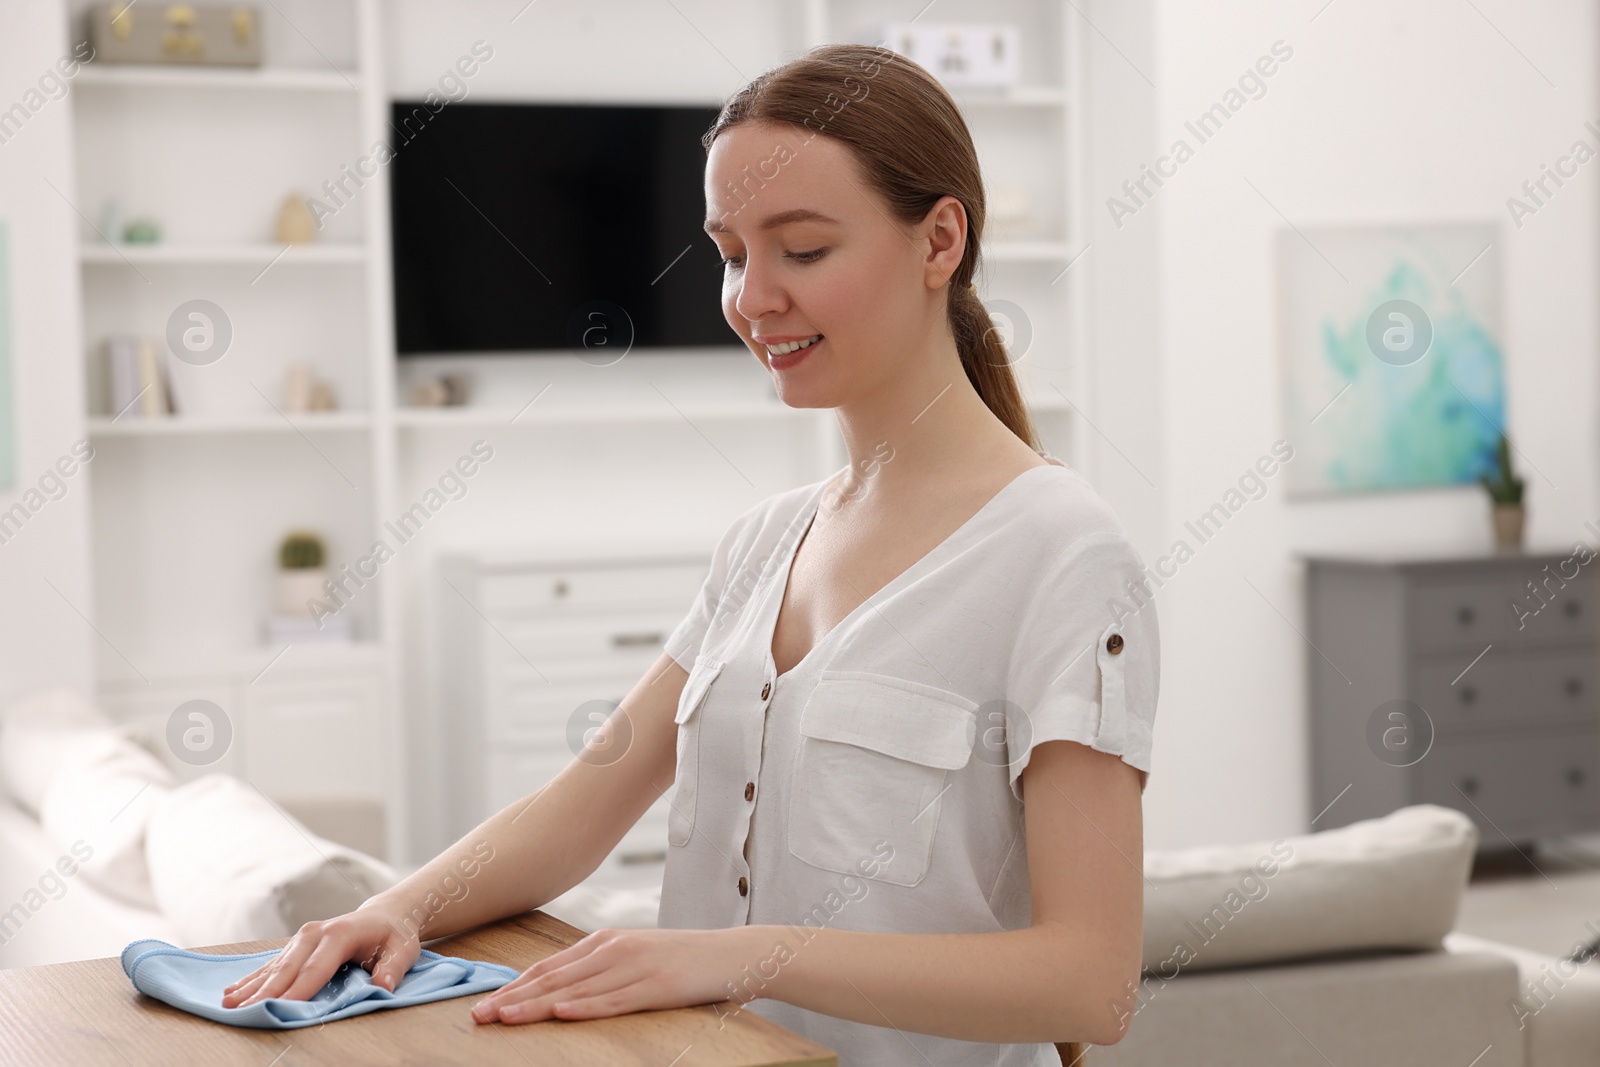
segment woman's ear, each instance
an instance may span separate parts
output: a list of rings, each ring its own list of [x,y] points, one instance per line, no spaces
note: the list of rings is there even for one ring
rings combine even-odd
[[[946,194],[933,204],[918,227],[919,237],[929,243],[924,266],[924,284],[931,289],[943,288],[958,269],[965,255],[968,221],[964,206],[958,198]]]

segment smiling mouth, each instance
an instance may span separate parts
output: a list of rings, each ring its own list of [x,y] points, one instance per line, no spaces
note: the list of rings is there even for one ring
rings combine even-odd
[[[808,347],[822,339],[823,335],[817,334],[803,340],[765,346],[769,356],[782,356]]]

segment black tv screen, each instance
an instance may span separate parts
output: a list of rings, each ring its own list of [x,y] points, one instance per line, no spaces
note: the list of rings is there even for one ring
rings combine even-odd
[[[703,232],[705,152],[699,139],[716,117],[716,107],[453,103],[432,112],[419,101],[392,104],[391,211],[397,348],[402,355],[573,350],[737,345],[720,311],[721,262],[716,247]]]

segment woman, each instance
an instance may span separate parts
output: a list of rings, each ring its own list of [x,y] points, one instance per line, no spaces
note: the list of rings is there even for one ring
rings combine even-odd
[[[955,104],[926,71],[893,53],[863,46],[825,46],[758,78],[729,100],[706,138],[707,231],[724,258],[723,313],[792,407],[834,407],[851,463],[830,479],[766,498],[735,521],[719,543],[698,602],[589,749],[532,798],[500,812],[418,872],[348,915],[303,927],[278,957],[230,990],[225,1005],[312,995],[344,960],[357,960],[391,989],[429,939],[543,905],[585,878],[661,792],[672,788],[668,852],[658,929],[596,932],[533,967],[474,1007],[478,1022],[585,1018],[704,1003],[755,1011],[839,1051],[841,1064],[1056,1064],[1121,1038],[1135,1007],[1142,943],[1142,805],[1158,681],[1158,633],[1138,558],[1108,508],[1077,473],[1039,452],[1007,358],[974,288],[985,200],[974,148]],[[487,845],[494,850],[466,895],[431,913],[420,902]],[[621,758],[586,758],[632,733]]]

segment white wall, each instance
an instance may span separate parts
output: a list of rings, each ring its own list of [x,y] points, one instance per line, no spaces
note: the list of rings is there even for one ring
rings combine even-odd
[[[0,145],[0,220],[9,229],[12,380],[17,432],[16,486],[0,493],[0,511],[9,509],[85,436],[76,251],[77,219],[67,201],[76,200],[71,131],[71,98],[45,99],[16,134]],[[93,612],[87,546],[88,470],[78,469],[66,482],[65,494],[41,507],[12,539],[0,548],[0,706],[21,691],[38,686],[64,684],[90,691],[92,643],[98,639],[84,617]],[[0,111],[24,101],[26,93],[69,52],[63,4],[40,0],[7,6],[0,41]]]
[[[1088,251],[1073,269],[1089,271],[1091,405],[1085,413],[1096,428],[1088,434],[1088,470],[1146,561],[1155,559],[1169,544],[1166,520],[1164,426],[1159,416],[1166,387],[1161,375],[1161,280],[1158,273],[1160,203],[1154,203],[1132,223],[1119,227],[1102,205],[1107,194],[1154,157],[1158,96],[1155,86],[1155,0],[1105,0],[1087,9],[1094,28],[1084,27],[1089,100],[1085,112],[1088,160]]]
[[[1547,3],[1355,0],[1278,2],[1165,0],[1156,4],[1156,143],[1166,146],[1279,37],[1295,49],[1261,98],[1243,107],[1114,238],[1159,242],[1160,399],[1102,425],[1117,442],[1156,438],[1167,543],[1280,436],[1292,442],[1299,428],[1282,421],[1271,244],[1286,215],[1296,226],[1484,220],[1501,222],[1509,434],[1549,482],[1529,474],[1530,542],[1569,546],[1596,512],[1595,163],[1590,165],[1519,231],[1511,224],[1504,201],[1583,135],[1582,123],[1595,117],[1596,16],[1589,0],[1551,0]],[[1284,617],[1304,629],[1300,572],[1293,551],[1404,544],[1441,547],[1488,544],[1487,503],[1477,487],[1289,504],[1280,482],[1236,516],[1159,594],[1165,663],[1153,771],[1147,798],[1147,843],[1155,847],[1264,838],[1299,831],[1334,797],[1309,797],[1303,672],[1312,651]],[[1103,218],[1111,183],[1095,195]]]

